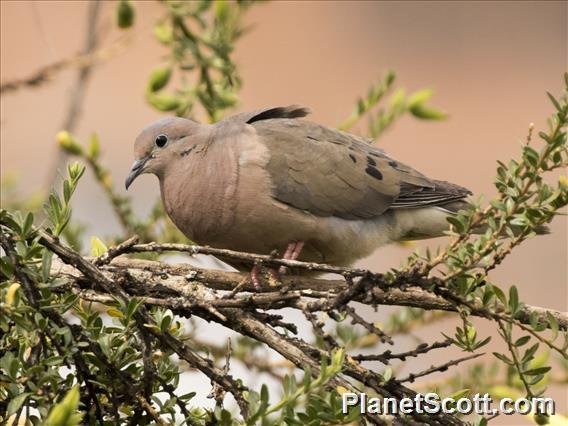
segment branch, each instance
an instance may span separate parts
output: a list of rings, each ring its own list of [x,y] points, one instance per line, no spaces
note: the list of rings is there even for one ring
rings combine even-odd
[[[407,382],[413,383],[416,378],[422,377],[430,374],[434,372],[442,372],[448,370],[449,366],[454,366],[466,361],[474,359],[484,355],[484,353],[477,353],[464,357],[454,360],[448,362],[438,366],[432,366],[425,370],[418,373],[414,373],[410,374],[405,378],[396,381],[400,383]]]
[[[71,133],[73,132],[77,124],[85,94],[87,85],[91,75],[92,67],[92,62],[79,69],[79,75],[75,84],[71,92],[71,96],[66,116],[62,128]],[[98,42],[98,36],[97,25],[100,13],[101,1],[98,0],[88,3],[88,8],[87,27],[85,39],[84,55],[90,55],[96,47]],[[59,170],[64,166],[67,160],[67,153],[58,148],[57,155],[54,166],[51,171],[51,175],[48,181],[51,188],[59,175]]]
[[[109,46],[94,50],[89,53],[84,53],[49,64],[38,69],[25,78],[9,80],[0,84],[0,94],[4,95],[11,92],[17,91],[26,87],[35,88],[40,86],[52,80],[56,74],[70,67],[76,67],[80,69],[91,67],[112,57],[123,51],[128,39],[126,38],[121,38]]]
[[[118,296],[127,302],[131,295],[138,296],[145,291],[148,296],[156,298],[156,294],[160,292],[163,299],[173,303],[172,309],[175,313],[186,316],[195,315],[209,321],[214,321],[255,340],[266,344],[301,369],[310,368],[314,376],[319,374],[321,359],[328,354],[298,338],[292,338],[278,332],[268,324],[266,318],[257,312],[254,305],[246,309],[225,306],[237,303],[255,303],[254,297],[266,297],[291,306],[305,309],[307,305],[296,299],[303,293],[291,289],[292,297],[287,293],[273,292],[257,295],[248,295],[226,299],[219,296],[216,291],[197,281],[199,273],[186,271],[184,275],[172,277],[165,271],[119,267],[115,263],[126,259],[116,259],[108,265],[98,268],[89,261],[61,244],[58,240],[41,230],[37,232],[40,243],[59,256],[68,266],[54,263],[54,267],[61,269],[56,273],[65,275],[73,285],[86,287],[90,286],[88,296],[101,290],[108,295]],[[168,333],[161,333],[149,328],[154,337],[163,345],[174,350],[178,355],[235,396],[238,402],[244,417],[248,415],[242,394],[243,388],[230,376],[215,367]],[[398,398],[413,396],[413,391],[393,382],[385,383],[381,376],[363,367],[354,360],[349,359],[344,374],[364,384],[383,396]],[[414,419],[434,425],[462,425],[461,421],[451,416],[441,415],[426,417],[414,412]],[[337,376],[329,384],[333,387],[340,385],[348,389],[353,389],[353,384]],[[138,313],[146,324],[154,324],[153,320],[146,312],[146,307],[140,307]],[[233,283],[242,281],[242,274],[215,272],[232,278],[239,277]],[[372,416],[368,420],[376,424],[385,424],[380,418]],[[148,264],[165,265],[158,262],[134,261]],[[314,297],[310,291],[303,292]],[[216,304],[226,304],[217,308]]]
[[[214,306],[240,306],[259,307],[271,304],[274,306],[299,307],[298,298],[305,298],[306,308],[311,311],[319,311],[328,309],[328,297],[334,297],[349,286],[344,280],[328,280],[295,276],[285,276],[281,278],[282,286],[291,290],[281,294],[279,287],[264,287],[258,290],[253,285],[248,274],[198,268],[187,264],[173,264],[147,260],[120,258],[112,259],[110,264],[101,266],[101,271],[111,277],[116,278],[120,271],[126,269],[134,278],[147,283],[138,289],[142,295],[153,297],[157,294],[150,291],[152,285],[160,285],[190,293],[190,283],[197,283],[210,289],[230,291],[234,289],[236,283],[241,283],[241,293],[252,293],[256,291],[268,293],[266,298],[259,298],[260,294],[250,295],[244,299],[220,297],[209,302]],[[381,284],[354,298],[355,301],[367,304],[407,306],[430,310],[458,312],[456,304],[421,288],[415,287],[399,288],[387,287],[388,283],[384,279],[382,284],[386,289],[380,288]],[[197,253],[220,252],[229,252],[234,259],[266,261],[269,265],[281,265],[314,270],[313,264],[304,262],[275,259],[270,257],[197,246],[189,246],[179,245],[187,248],[194,247]],[[540,323],[546,323],[547,313],[555,316],[561,330],[568,330],[568,314],[562,312],[531,305],[525,305],[520,310],[516,318],[521,324],[529,325],[531,315],[536,315]],[[52,273],[68,275],[75,278],[79,276],[72,268],[65,268],[61,263],[53,262]],[[471,305],[473,315],[486,318],[486,314],[481,301],[477,299]],[[342,271],[348,275],[359,275],[370,274],[368,271],[330,267],[336,271]],[[158,296],[156,304],[172,307],[178,302]],[[506,307],[496,301],[496,312],[506,312]],[[327,265],[318,265],[323,269],[328,269]],[[380,276],[374,275],[375,280]]]

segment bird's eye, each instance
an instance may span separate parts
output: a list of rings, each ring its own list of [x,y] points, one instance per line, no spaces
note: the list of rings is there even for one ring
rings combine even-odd
[[[163,134],[161,134],[156,137],[155,142],[156,146],[160,147],[161,148],[165,146],[168,141],[168,139],[167,135]]]

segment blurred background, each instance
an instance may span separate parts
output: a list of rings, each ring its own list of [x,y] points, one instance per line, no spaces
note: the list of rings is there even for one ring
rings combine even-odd
[[[404,116],[377,143],[390,154],[429,176],[458,183],[489,200],[496,192],[493,182],[497,160],[507,161],[520,155],[520,143],[526,139],[530,122],[535,124],[535,130],[542,129],[553,108],[544,91],[558,94],[562,87],[562,73],[568,69],[567,2],[309,2],[278,1],[252,6],[244,18],[249,31],[238,41],[234,57],[244,82],[237,111],[299,103],[311,107],[313,120],[334,128],[350,114],[355,102],[388,68],[397,71],[397,82],[411,91],[430,86],[435,93],[431,103],[449,113],[449,120],[429,123]],[[96,131],[100,139],[103,163],[112,171],[119,193],[133,160],[133,140],[143,126],[162,116],[143,100],[150,71],[165,58],[167,51],[152,35],[152,28],[163,7],[152,2],[135,2],[136,22],[126,37],[115,25],[115,3],[102,1],[99,44],[105,47],[123,38],[125,49],[94,65],[74,134],[84,142]],[[1,175],[16,175],[21,195],[47,190],[58,149],[54,136],[62,129],[78,71],[70,66],[41,86],[2,94],[0,99]],[[0,6],[1,55],[0,68],[2,83],[31,75],[35,70],[79,53],[83,47],[88,3],[76,1],[43,2],[1,1]],[[516,284],[524,301],[562,311],[568,311],[568,240],[566,215],[551,223],[551,235],[535,238],[520,246],[493,275],[493,281],[505,286]],[[120,228],[99,186],[89,174],[84,178],[74,199],[74,217],[88,225],[88,235],[110,236]],[[379,272],[398,265],[417,247],[435,247],[445,242],[441,238],[418,245],[384,247],[358,265]],[[160,192],[155,177],[143,175],[130,190],[137,215],[146,216]],[[566,413],[567,387],[553,386],[550,395],[556,398],[558,411]],[[452,331],[454,323],[437,324],[424,331],[424,336],[439,336],[439,331]],[[501,417],[496,424],[517,424],[518,419]],[[494,334],[493,327],[479,330]],[[365,132],[364,123],[354,131]],[[426,357],[420,362],[432,362]]]

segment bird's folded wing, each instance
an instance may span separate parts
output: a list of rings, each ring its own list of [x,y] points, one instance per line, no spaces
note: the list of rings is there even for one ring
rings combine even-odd
[[[381,150],[373,147],[366,140],[347,133],[327,128],[311,122],[294,118],[305,115],[305,109],[298,109],[298,115],[290,108],[272,108],[247,117],[248,121],[256,130],[258,140],[268,148],[271,157],[266,167],[272,179],[274,198],[284,203],[319,216],[334,216],[346,219],[362,219],[375,217],[392,208],[414,208],[444,204],[454,200],[465,198],[470,192],[460,186],[430,179],[412,168],[390,158]]]

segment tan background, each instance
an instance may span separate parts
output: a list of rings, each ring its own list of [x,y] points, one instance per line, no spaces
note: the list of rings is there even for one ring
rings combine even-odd
[[[451,113],[451,120],[439,123],[427,123],[404,117],[379,143],[387,152],[432,177],[454,181],[490,198],[496,192],[492,184],[497,159],[506,160],[519,155],[519,141],[525,139],[529,122],[541,129],[552,108],[543,91],[561,92],[561,75],[567,68],[567,2],[276,2],[252,7],[245,20],[253,29],[238,44],[235,56],[244,81],[240,110],[299,103],[313,108],[313,119],[329,126],[335,126],[350,113],[354,100],[389,67],[398,72],[398,82],[411,91],[428,86],[436,89],[433,103]],[[141,127],[161,116],[144,103],[143,94],[149,72],[167,53],[151,36],[151,27],[163,9],[158,4],[145,2],[136,4],[137,19],[131,44],[124,54],[96,67],[88,92],[77,134],[84,142],[93,131],[100,135],[105,163],[111,168],[120,191],[132,160],[132,143]],[[60,128],[77,71],[67,70],[39,89],[27,89],[1,97],[1,172],[19,171],[22,191],[28,193],[43,186],[55,156],[54,136]],[[83,44],[86,12],[85,2],[1,2],[1,82],[29,75],[38,68],[77,53]],[[552,223],[552,235],[531,240],[508,258],[492,278],[498,283],[518,285],[523,301],[567,311],[567,219],[560,217]],[[74,213],[77,218],[91,225],[89,234],[110,235],[118,226],[100,191],[88,175],[77,194]],[[379,271],[399,264],[412,248],[394,246],[381,249],[359,265]],[[143,176],[131,190],[137,212],[143,216],[159,192],[154,177]],[[103,45],[108,45],[121,36],[114,23],[115,5],[106,2],[102,11]],[[560,401],[567,396],[566,388],[555,387],[554,396]],[[499,422],[512,425],[518,420],[502,418]],[[427,332],[438,336],[439,324]],[[451,332],[452,323],[441,328]],[[430,243],[432,247],[444,241],[436,240]],[[565,402],[558,407],[566,412]]]

